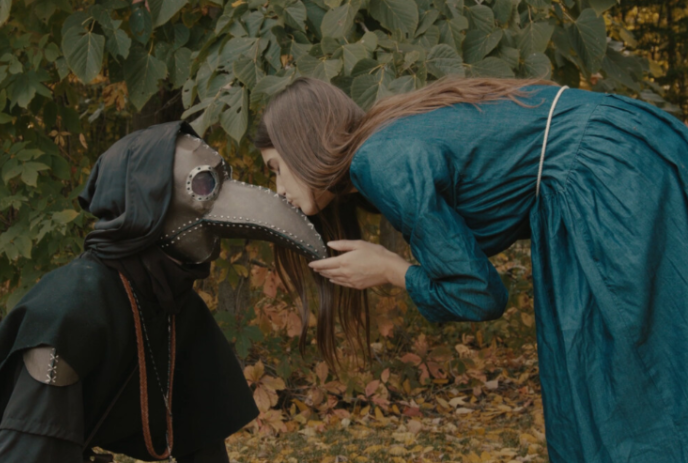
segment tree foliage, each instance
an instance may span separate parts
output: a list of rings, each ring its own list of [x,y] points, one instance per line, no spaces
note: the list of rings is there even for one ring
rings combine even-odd
[[[211,0],[86,1],[68,0],[3,0],[0,9],[0,129],[3,143],[0,201],[2,236],[0,240],[0,274],[7,287],[3,300],[9,308],[44,273],[79,253],[89,221],[73,202],[94,158],[118,137],[128,132],[129,118],[159,92],[180,92],[186,110],[180,117],[193,120],[193,126],[202,136],[211,128],[226,149],[225,154],[243,164],[251,177],[256,156],[245,139],[266,100],[298,76],[306,75],[326,80],[342,88],[365,109],[384,96],[413,90],[447,74],[506,77],[547,77],[572,86],[587,85],[600,90],[635,94],[661,104],[661,89],[645,78],[649,63],[626,49],[635,46],[628,31],[608,14],[614,0],[346,0],[309,0],[237,1]]]

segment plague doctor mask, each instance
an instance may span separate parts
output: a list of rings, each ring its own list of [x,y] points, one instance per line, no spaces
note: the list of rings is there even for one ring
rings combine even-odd
[[[231,170],[221,156],[201,139],[189,134],[179,134],[176,141],[174,164],[174,180],[173,196],[165,217],[162,235],[159,244],[167,254],[185,263],[205,263],[217,258],[221,249],[220,243],[222,238],[241,238],[263,240],[276,243],[305,255],[309,261],[327,257],[327,250],[320,236],[305,214],[288,203],[285,198],[266,188],[231,179]]]

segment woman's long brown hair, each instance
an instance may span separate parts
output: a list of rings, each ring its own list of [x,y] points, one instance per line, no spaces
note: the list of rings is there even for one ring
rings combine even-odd
[[[359,196],[348,194],[352,186],[349,174],[349,168],[354,154],[373,133],[397,119],[456,104],[478,104],[498,100],[510,100],[522,106],[528,106],[518,99],[529,96],[521,87],[532,85],[557,85],[549,80],[527,79],[465,78],[457,76],[447,76],[420,89],[380,100],[366,113],[340,89],[326,82],[306,77],[298,78],[283,91],[274,96],[266,108],[254,139],[255,146],[259,149],[275,148],[292,172],[313,191],[327,190],[335,194],[335,198],[325,209],[310,217],[325,241],[344,239],[361,239],[361,231],[356,213],[356,204],[367,206]],[[276,267],[280,276],[301,299],[303,327],[300,342],[301,352],[305,348],[307,327],[310,313],[305,275],[310,273],[315,280],[319,298],[316,336],[318,349],[331,367],[338,363],[335,318],[339,321],[345,336],[364,352],[369,354],[370,335],[369,310],[367,292],[335,285],[308,268],[304,258],[289,250],[275,246]]]

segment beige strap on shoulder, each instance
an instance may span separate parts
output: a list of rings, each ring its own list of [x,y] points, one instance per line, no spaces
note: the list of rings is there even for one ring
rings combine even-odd
[[[546,126],[540,160],[536,188],[536,197],[540,196],[539,195],[540,186],[544,162],[546,147],[553,113],[559,98],[565,89],[570,88],[565,85],[560,88],[553,101],[550,109]]]
[[[68,386],[77,382],[80,379],[74,369],[62,358],[57,354],[56,349],[50,346],[41,346],[25,350],[23,356],[23,360],[28,371],[32,378],[42,383],[54,386]]]

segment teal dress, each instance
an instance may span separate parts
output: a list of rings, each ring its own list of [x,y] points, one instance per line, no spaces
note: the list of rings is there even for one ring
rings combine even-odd
[[[371,136],[354,155],[349,173],[355,186],[403,235],[420,265],[411,266],[405,276],[406,289],[424,317],[431,321],[477,321],[498,318],[505,309],[508,294],[498,274],[487,258],[523,238],[531,238],[538,350],[549,456],[553,463],[688,462],[688,128],[678,120],[648,104],[620,96],[570,89],[563,91],[553,114],[539,196],[535,195],[540,153],[549,109],[558,87],[533,86],[524,102],[535,107],[527,109],[507,100],[478,105],[460,104],[397,120]]]

